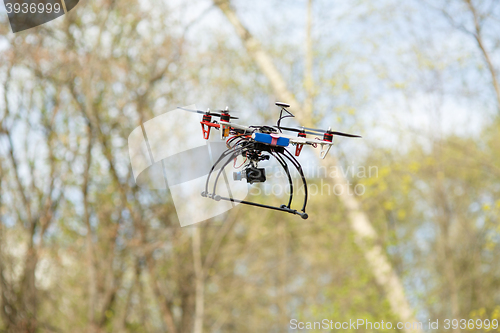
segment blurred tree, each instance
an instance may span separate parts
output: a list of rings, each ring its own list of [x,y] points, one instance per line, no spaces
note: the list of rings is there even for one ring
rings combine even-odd
[[[494,319],[499,316],[498,227],[498,121],[490,121],[475,137],[441,131],[429,141],[419,123],[387,129],[381,122],[385,115],[353,112],[358,100],[369,99],[370,109],[378,107],[374,99],[397,101],[402,93],[413,106],[421,107],[422,94],[448,95],[459,104],[467,100],[475,108],[482,97],[470,88],[485,90],[471,63],[485,60],[482,54],[462,54],[461,41],[444,43],[453,32],[434,29],[439,16],[423,19],[422,8],[394,1],[349,3],[343,15],[336,12],[343,5],[309,0],[306,16],[303,3],[280,6],[295,26],[306,27],[306,46],[303,51],[296,33],[279,26],[260,44],[232,11],[224,10],[245,41],[247,56],[219,13],[198,0],[179,4],[102,0],[88,3],[56,22],[14,35],[0,25],[0,126],[0,331],[13,332],[280,332],[286,330],[292,316],[305,321],[364,319],[395,322],[413,314],[402,295],[403,286],[419,318],[444,319],[453,316]],[[267,112],[250,116],[269,120],[270,91],[299,110],[301,101],[312,126],[324,118],[319,106],[346,110],[324,119],[348,125],[371,117],[382,136],[398,133],[396,140],[383,149],[374,143],[367,144],[359,161],[379,167],[378,177],[368,178],[345,175],[334,179],[344,187],[346,180],[367,186],[363,197],[333,197],[327,194],[316,194],[310,204],[311,217],[306,223],[291,216],[240,206],[226,215],[189,228],[180,228],[168,192],[139,189],[133,181],[126,143],[127,135],[144,121],[193,99],[211,105],[223,103]],[[496,58],[492,24],[480,27],[494,68]],[[350,44],[342,40],[346,28],[366,36]],[[343,30],[325,26],[318,38],[312,25],[327,22],[344,25]],[[246,9],[275,17],[261,7],[239,2]],[[459,79],[464,82],[462,89],[439,89]],[[309,178],[312,185],[325,188],[325,184],[318,175]],[[369,233],[368,239],[358,238],[352,229]],[[279,198],[263,193],[260,199],[279,202]],[[414,40],[399,31],[414,29]],[[393,104],[392,116],[399,116],[400,105]],[[339,148],[339,163],[323,167],[342,166],[342,152]],[[249,21],[260,28],[263,19]],[[427,127],[434,130],[438,120]]]

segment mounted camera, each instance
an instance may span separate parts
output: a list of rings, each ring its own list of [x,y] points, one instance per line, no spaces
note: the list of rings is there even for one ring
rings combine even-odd
[[[249,184],[264,182],[266,181],[265,170],[265,168],[258,168],[253,166],[249,166],[244,170],[237,172],[233,172],[233,180],[237,181],[241,181],[244,177],[247,181],[247,183],[251,183]]]

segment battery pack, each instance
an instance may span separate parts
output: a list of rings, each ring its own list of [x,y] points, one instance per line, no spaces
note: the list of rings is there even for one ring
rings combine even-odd
[[[275,146],[287,147],[289,144],[289,140],[288,138],[280,137],[280,136],[276,134],[254,133],[253,132],[252,137],[256,142],[258,142],[263,143]]]

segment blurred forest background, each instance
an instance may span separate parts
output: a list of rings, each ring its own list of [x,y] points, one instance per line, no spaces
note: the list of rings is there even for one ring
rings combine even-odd
[[[290,318],[302,321],[365,319],[372,321],[398,321],[460,319],[500,319],[500,3],[496,0],[358,0],[348,1],[302,0],[281,1],[203,0],[174,1],[148,0],[85,0],[72,12],[48,24],[13,35],[3,8],[0,17],[0,332],[288,332]],[[369,178],[350,174],[323,178],[332,185],[362,184],[366,190],[363,195],[314,195],[309,202],[310,219],[248,207],[238,207],[223,215],[193,227],[180,228],[168,191],[140,190],[133,179],[127,145],[128,134],[143,122],[183,104],[215,108],[231,107],[242,111],[240,118],[253,123],[274,122],[278,113],[276,99],[292,104],[291,110],[303,124],[362,134],[363,140],[341,139],[324,162],[327,167],[376,166],[379,172]]]

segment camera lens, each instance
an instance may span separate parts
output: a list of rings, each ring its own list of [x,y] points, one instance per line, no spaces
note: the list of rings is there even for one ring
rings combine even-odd
[[[251,184],[264,182],[266,181],[265,170],[264,168],[260,168],[250,167],[246,169],[246,176],[247,182]]]

